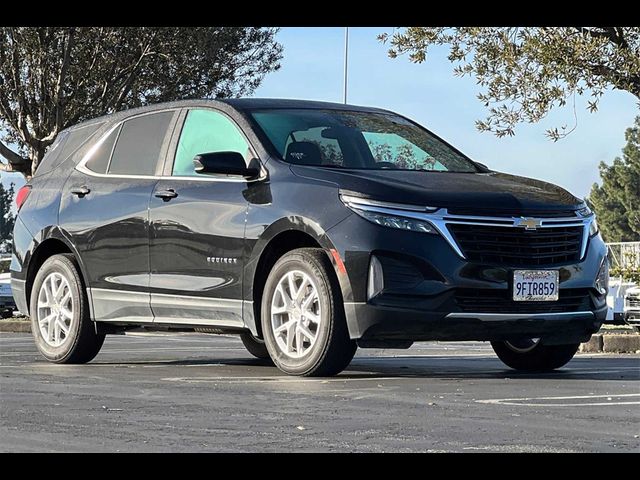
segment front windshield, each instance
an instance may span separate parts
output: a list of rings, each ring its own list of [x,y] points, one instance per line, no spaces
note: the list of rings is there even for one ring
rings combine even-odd
[[[284,161],[295,164],[338,168],[379,170],[384,169],[448,172],[478,172],[476,166],[462,154],[426,130],[395,114],[334,110],[294,109],[254,110],[251,115],[276,149]]]

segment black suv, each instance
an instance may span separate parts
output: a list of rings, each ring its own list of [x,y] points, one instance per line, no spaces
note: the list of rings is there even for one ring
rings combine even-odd
[[[264,99],[217,100],[183,101],[125,111],[79,124],[62,132],[41,163],[31,182],[19,191],[11,270],[13,291],[20,311],[30,313],[36,345],[47,360],[63,363],[89,362],[99,351],[107,334],[140,328],[239,334],[251,355],[271,359],[285,373],[300,375],[333,375],[347,367],[357,348],[408,348],[415,340],[489,340],[502,362],[518,370],[552,370],[565,364],[605,319],[608,272],[606,249],[587,205],[559,187],[544,182],[491,171],[409,119],[383,109],[317,102]]]

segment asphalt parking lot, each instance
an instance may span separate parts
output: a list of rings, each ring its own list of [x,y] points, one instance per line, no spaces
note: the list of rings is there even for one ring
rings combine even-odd
[[[312,379],[287,377],[267,363],[251,358],[236,337],[192,334],[109,336],[99,356],[90,364],[82,366],[52,365],[40,358],[29,334],[0,334],[0,451],[147,451],[296,452],[319,451],[398,452],[529,452],[640,451],[640,355],[581,354],[556,374],[518,374],[503,367],[486,343],[420,343],[407,350],[361,350],[349,368],[336,378]]]

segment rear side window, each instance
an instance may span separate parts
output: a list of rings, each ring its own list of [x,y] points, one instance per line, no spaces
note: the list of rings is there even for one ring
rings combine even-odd
[[[41,174],[49,172],[53,170],[89,140],[104,123],[101,122],[77,128],[70,131],[62,132],[46,154],[36,172]]]
[[[170,111],[141,116],[124,122],[117,140],[108,168],[108,174],[145,175],[155,175],[156,169],[165,137],[173,116],[174,112]]]
[[[86,162],[85,166],[94,172],[102,174],[106,173],[116,140],[121,128],[120,126],[113,130],[103,141],[93,153],[90,159]]]

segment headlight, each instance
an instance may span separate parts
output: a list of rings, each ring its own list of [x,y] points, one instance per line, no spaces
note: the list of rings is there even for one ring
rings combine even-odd
[[[430,223],[387,214],[373,212],[355,208],[351,208],[355,213],[368,220],[379,225],[391,228],[427,233],[438,233]]]
[[[435,211],[435,208],[389,203],[366,199],[345,195],[341,195],[342,202],[355,213],[365,219],[371,222],[385,227],[403,230],[425,233],[437,234],[438,232],[431,223],[426,220],[422,220],[406,217],[402,215],[403,211],[420,212]]]
[[[608,291],[609,285],[609,263],[607,257],[605,257],[601,265],[595,280],[595,286],[598,292],[602,295],[606,295]]]
[[[589,235],[591,237],[595,236],[599,231],[599,228],[596,222],[595,215],[590,224]]]

